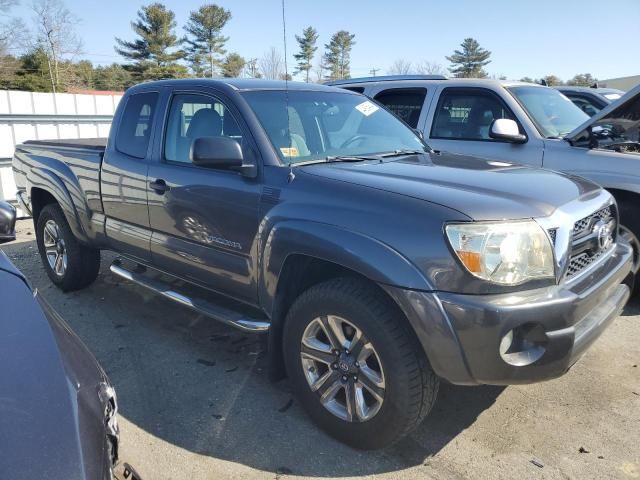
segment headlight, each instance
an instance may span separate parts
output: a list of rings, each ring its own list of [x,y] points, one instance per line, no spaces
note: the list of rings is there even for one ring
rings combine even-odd
[[[533,279],[554,278],[555,274],[553,249],[549,238],[540,225],[533,221],[512,222],[448,224],[445,229],[448,241],[467,270],[475,276],[494,283],[505,285],[517,285]]]

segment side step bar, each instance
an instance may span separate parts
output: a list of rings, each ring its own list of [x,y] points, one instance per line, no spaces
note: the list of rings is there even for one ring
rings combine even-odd
[[[125,268],[120,259],[115,259],[110,268],[111,272],[122,278],[133,282],[157,293],[168,299],[181,304],[195,311],[243,331],[254,333],[263,333],[269,331],[270,323],[267,321],[250,318],[238,311],[212,303],[206,299],[181,293],[175,288],[159,279],[146,274],[147,267],[138,268],[131,270]]]

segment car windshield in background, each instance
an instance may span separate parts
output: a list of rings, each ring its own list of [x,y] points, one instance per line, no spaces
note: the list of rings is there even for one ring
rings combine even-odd
[[[390,113],[365,97],[348,93],[308,91],[253,91],[242,94],[255,113],[283,162],[289,164],[343,157],[358,157],[398,151],[427,151],[424,143],[412,130]]]
[[[508,89],[523,107],[542,134],[547,138],[563,137],[591,118],[560,92],[550,88],[523,86],[515,86]]]

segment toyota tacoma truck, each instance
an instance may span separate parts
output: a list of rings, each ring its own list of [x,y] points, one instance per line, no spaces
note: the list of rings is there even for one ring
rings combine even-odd
[[[86,287],[98,276],[101,249],[118,252],[110,272],[214,319],[248,332],[265,333],[273,369],[283,367],[301,404],[324,430],[352,446],[370,449],[386,446],[410,432],[433,407],[440,380],[463,385],[529,383],[562,376],[616,317],[629,297],[629,288],[623,282],[631,270],[632,250],[618,234],[618,206],[609,192],[585,179],[499,161],[433,152],[413,130],[387,110],[361,94],[321,85],[246,79],[157,81],[129,88],[117,110],[108,140],[30,141],[18,146],[12,161],[21,203],[33,216],[39,252],[50,280],[65,291]]]

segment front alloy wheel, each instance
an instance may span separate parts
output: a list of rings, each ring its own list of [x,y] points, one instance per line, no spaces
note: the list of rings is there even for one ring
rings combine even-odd
[[[339,277],[311,286],[294,301],[287,314],[283,331],[283,354],[293,393],[318,426],[334,437],[356,448],[369,449],[381,448],[397,441],[416,427],[433,406],[438,388],[438,380],[429,365],[426,356],[405,317],[390,298],[374,284],[359,278]]]
[[[331,413],[341,419],[351,422],[367,421],[375,416],[383,405],[385,390],[385,379],[380,360],[373,346],[360,330],[351,323],[338,316],[329,315],[316,318],[308,325],[303,334],[300,352],[303,370],[310,388],[319,395],[321,404]]]

